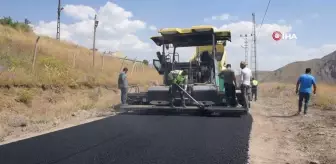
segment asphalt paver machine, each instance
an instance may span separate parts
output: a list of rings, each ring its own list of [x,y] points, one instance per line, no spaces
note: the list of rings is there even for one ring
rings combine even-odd
[[[220,44],[225,47],[227,41],[231,41],[231,31],[217,31],[211,26],[194,26],[191,28],[166,28],[159,30],[160,36],[151,37],[151,40],[158,46],[162,47],[162,52],[156,52],[157,59],[153,59],[153,64],[158,73],[163,76],[163,85],[155,86],[150,86],[146,92],[128,93],[128,100],[127,105],[122,105],[120,108],[127,111],[142,110],[169,110],[167,111],[180,110],[224,113],[246,114],[248,112],[250,105],[245,108],[242,105],[244,104],[245,100],[239,89],[236,89],[236,96],[234,99],[236,103],[229,103],[227,98],[225,96],[225,91],[218,89],[220,88],[219,79],[220,63],[223,63],[223,53],[218,53],[216,49]],[[174,93],[176,98],[174,102],[176,107],[171,107],[170,104],[171,95],[169,92],[169,88],[168,73],[173,70],[187,70],[188,74],[188,86],[186,91],[185,89],[185,99],[186,107],[180,107],[181,100],[178,92]],[[212,46],[211,52],[204,53],[199,51],[193,56],[193,60],[185,62],[179,61],[180,56],[177,50],[181,47],[201,47],[204,46]],[[172,50],[172,52],[168,52],[168,50]]]

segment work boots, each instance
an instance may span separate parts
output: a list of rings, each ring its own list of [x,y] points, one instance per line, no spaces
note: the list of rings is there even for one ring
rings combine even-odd
[[[186,108],[186,105],[184,100],[182,100],[182,107],[185,108]]]
[[[171,99],[170,102],[170,106],[174,108],[175,108],[174,103],[174,99]],[[183,108],[186,108],[187,107],[185,103],[185,99],[184,101],[182,100],[181,104]]]
[[[175,108],[174,103],[174,99],[171,99],[170,104],[171,107]]]

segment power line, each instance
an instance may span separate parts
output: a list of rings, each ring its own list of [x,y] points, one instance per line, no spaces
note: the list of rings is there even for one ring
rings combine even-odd
[[[251,49],[251,68],[254,72],[254,78],[258,80],[257,64],[257,36],[259,36],[259,30],[257,34],[256,33],[256,28],[255,13],[252,13],[252,21],[253,25],[252,29],[253,43],[251,47],[252,51]],[[271,0],[269,0],[264,14],[263,18],[259,27],[259,29],[261,28],[263,24],[270,5]]]
[[[271,0],[269,0],[268,3],[268,4],[265,11],[263,18],[261,22],[261,24],[259,28],[261,28],[261,27],[263,24],[265,18],[268,11],[268,10]]]
[[[264,22],[266,15],[268,11],[268,10],[271,0],[269,0],[267,6],[262,20],[257,33],[256,36],[257,38],[259,36],[260,30]]]

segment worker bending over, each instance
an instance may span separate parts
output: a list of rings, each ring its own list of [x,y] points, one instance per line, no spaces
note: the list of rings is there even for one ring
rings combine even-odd
[[[182,106],[185,107],[186,107],[184,97],[184,93],[182,89],[180,88],[182,88],[187,91],[188,77],[187,71],[183,70],[172,70],[168,75],[168,79],[171,85],[170,84],[169,92],[171,96],[171,102],[170,102],[172,107],[174,107],[175,94],[177,90],[178,92],[179,90]],[[178,87],[179,86],[181,87]]]
[[[254,100],[257,101],[257,93],[258,81],[256,80],[252,77],[251,81],[252,87],[252,94],[251,98],[253,99],[254,96]]]
[[[244,98],[244,108],[248,108],[249,101],[251,101],[251,84],[250,85],[251,81],[252,71],[247,67],[247,63],[243,62],[240,63],[241,73],[241,83],[240,88]]]

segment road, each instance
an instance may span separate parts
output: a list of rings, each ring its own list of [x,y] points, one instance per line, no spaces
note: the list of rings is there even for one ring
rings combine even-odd
[[[43,135],[1,146],[0,147],[0,163],[3,164],[114,164],[215,164],[243,164],[247,162],[248,156],[249,139],[252,123],[252,119],[251,115],[247,115],[240,117],[210,117],[190,116],[144,115],[118,115],[90,123]]]

